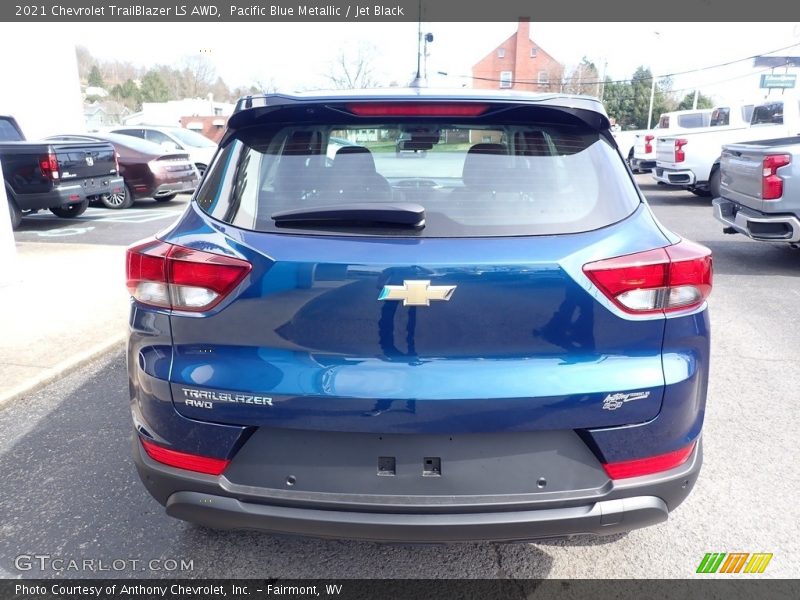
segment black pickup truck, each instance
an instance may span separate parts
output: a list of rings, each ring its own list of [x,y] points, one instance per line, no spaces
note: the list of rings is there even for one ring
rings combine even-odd
[[[83,213],[91,200],[104,194],[119,193],[125,186],[120,174],[114,147],[106,142],[27,142],[14,117],[0,115],[0,158],[13,229],[18,227],[24,215],[47,209],[59,217],[72,218]]]

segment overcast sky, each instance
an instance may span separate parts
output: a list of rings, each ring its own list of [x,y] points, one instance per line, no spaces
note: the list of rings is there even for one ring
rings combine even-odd
[[[126,60],[138,65],[178,64],[183,57],[202,53],[214,63],[217,71],[231,87],[273,80],[284,90],[323,86],[326,67],[339,50],[362,43],[374,47],[373,65],[380,80],[406,83],[416,67],[417,23],[175,23],[15,24],[1,23],[0,35],[16,39],[21,48],[43,43],[50,34],[70,38],[88,48],[97,58]],[[800,55],[800,23],[531,23],[531,39],[570,69],[586,56],[612,79],[628,79],[638,65],[650,66],[658,76],[714,65],[791,46],[777,55]],[[516,30],[516,23],[423,23],[423,32],[433,32],[435,40],[429,45],[428,74],[433,83],[456,87],[468,82],[471,66]],[[703,92],[719,100],[751,97],[758,92],[751,60],[726,67],[673,77],[673,89],[691,89],[699,85]],[[448,77],[436,76],[438,71],[448,72]]]

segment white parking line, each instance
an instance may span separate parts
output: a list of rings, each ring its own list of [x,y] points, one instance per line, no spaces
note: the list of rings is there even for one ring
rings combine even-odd
[[[116,222],[145,223],[165,219],[173,219],[182,214],[183,210],[141,209],[109,214],[108,211],[101,209],[88,209],[84,214],[72,220],[79,221],[104,222]],[[31,219],[49,220],[57,218],[51,215],[32,215]]]

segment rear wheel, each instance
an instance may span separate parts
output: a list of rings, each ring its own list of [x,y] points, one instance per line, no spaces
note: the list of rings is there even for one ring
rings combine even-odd
[[[118,192],[114,192],[110,194],[103,194],[100,198],[101,203],[107,208],[112,209],[125,209],[130,207],[133,203],[133,194],[127,185],[124,185],[123,189]]]
[[[158,202],[167,202],[172,200],[177,196],[177,192],[172,194],[159,196],[160,197],[155,197],[154,200]]]
[[[83,214],[88,207],[89,203],[88,199],[81,202],[65,206],[55,207],[48,209],[55,215],[62,218],[73,218]]]
[[[12,229],[12,230],[16,230],[20,226],[22,218],[22,214],[16,203],[8,193],[8,204]]]
[[[710,195],[715,198],[720,196],[721,177],[720,168],[715,168],[710,175],[708,187]]]
[[[710,197],[711,193],[706,189],[694,188],[687,188],[689,191],[696,195],[700,197]]]

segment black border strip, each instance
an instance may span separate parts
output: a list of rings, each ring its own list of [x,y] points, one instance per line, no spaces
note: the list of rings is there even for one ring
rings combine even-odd
[[[420,19],[425,22],[505,22],[527,17],[540,22],[568,21],[617,22],[660,21],[666,16],[681,17],[694,22],[763,22],[800,20],[800,2],[786,2],[775,5],[777,10],[764,10],[764,5],[754,2],[731,2],[727,0],[671,0],[667,3],[636,0],[614,0],[607,2],[592,0],[561,0],[557,2],[526,0],[275,0],[211,1],[207,3],[155,0],[4,0],[0,4],[0,21],[27,22],[338,22],[415,22]],[[735,44],[735,40],[719,39],[712,43]],[[712,42],[712,29],[706,42]]]
[[[714,574],[689,580],[659,579],[546,580],[528,579],[467,580],[327,579],[292,580],[274,579],[198,579],[194,580],[154,579],[127,580],[123,579],[0,580],[0,600],[66,600],[111,599],[130,600],[220,598],[228,600],[259,600],[269,598],[293,599],[308,598],[335,598],[341,600],[418,600],[426,599],[491,600],[510,600],[536,598],[581,599],[645,599],[684,600],[696,598],[734,600],[759,598],[781,600],[795,600],[800,594],[800,580],[760,579],[756,576],[732,576],[727,579]],[[339,593],[328,593],[329,586],[339,586]]]

